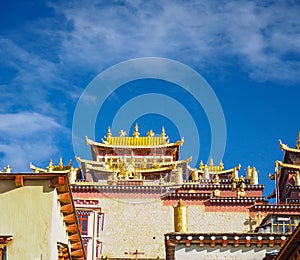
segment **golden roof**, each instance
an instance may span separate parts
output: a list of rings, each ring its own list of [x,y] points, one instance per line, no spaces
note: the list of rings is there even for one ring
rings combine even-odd
[[[164,137],[156,137],[152,136],[154,137],[137,137],[139,138],[133,137],[110,137],[106,139],[107,144],[111,145],[122,146],[149,146],[162,145],[167,143]]]
[[[284,163],[278,160],[277,159],[275,163],[276,169],[278,165],[282,168],[288,168],[298,170],[300,170],[300,165],[296,165],[292,164]]]
[[[238,166],[232,169],[226,170],[224,170],[224,165],[222,161],[220,161],[219,165],[214,165],[213,159],[211,158],[209,162],[209,165],[204,165],[201,159],[199,166],[199,168],[200,172],[204,172],[205,168],[206,169],[210,172],[227,173],[232,172],[235,168],[239,170],[240,166]]]
[[[45,173],[49,172],[62,173],[67,173],[75,169],[73,168],[72,164],[72,160],[71,159],[68,165],[63,165],[62,158],[61,156],[58,165],[53,165],[53,163],[51,159],[48,166],[46,169],[37,167],[30,162],[30,169],[31,169],[36,173]]]
[[[102,139],[102,144],[91,140],[86,137],[87,144],[92,145],[100,146],[115,147],[136,147],[134,148],[142,147],[140,148],[146,147],[159,146],[163,146],[182,145],[183,139],[174,143],[169,144],[168,136],[166,135],[164,127],[162,127],[161,135],[155,135],[153,130],[149,130],[146,136],[140,136],[138,125],[136,124],[134,129],[133,136],[126,136],[126,132],[122,130],[120,132],[120,136],[112,136],[111,131],[109,126],[108,131],[104,139]]]
[[[291,148],[287,145],[282,143],[283,142],[279,139],[280,148],[281,150],[293,152],[300,153],[300,132],[298,132],[298,137],[297,142],[295,148]]]

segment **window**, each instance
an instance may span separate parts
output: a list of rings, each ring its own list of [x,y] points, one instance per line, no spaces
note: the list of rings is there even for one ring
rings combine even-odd
[[[83,214],[78,214],[78,223],[80,227],[80,231],[82,235],[88,235],[88,217],[90,216]]]
[[[7,244],[11,239],[12,241],[12,236],[1,236],[0,234],[0,260],[6,260],[7,258]]]
[[[101,231],[103,231],[104,218],[104,214],[102,213],[101,212],[98,216],[98,224],[97,233],[97,237],[101,237],[100,236]]]
[[[98,242],[96,246],[96,257],[100,257],[102,252],[102,242]]]
[[[6,246],[1,250],[0,248],[0,256],[2,253],[2,257],[1,260],[6,260],[7,259],[6,254]],[[1,251],[2,251],[2,252],[1,253]]]
[[[272,221],[272,232],[275,233],[292,233],[296,228],[298,226],[300,217],[296,216],[287,217],[283,216],[273,216]]]

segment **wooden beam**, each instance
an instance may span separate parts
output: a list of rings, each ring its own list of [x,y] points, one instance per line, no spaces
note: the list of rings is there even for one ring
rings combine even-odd
[[[204,237],[202,236],[199,237],[200,243],[199,241],[199,246],[203,247],[204,245]]]
[[[234,238],[234,247],[238,247],[239,245],[239,238],[240,237],[236,236]]]
[[[79,249],[71,252],[71,256],[74,257],[79,256],[79,257],[83,256],[83,250],[81,249]]]
[[[190,247],[191,243],[191,241],[190,240],[186,240],[186,246],[189,247]]]
[[[274,238],[275,237],[271,236],[269,238],[269,246],[272,247],[274,246]]]
[[[50,186],[54,188],[56,188],[61,185],[65,185],[66,181],[64,176],[58,176],[51,178],[50,182]]]
[[[64,213],[72,213],[73,212],[73,208],[71,203],[61,206],[61,212]]]
[[[215,247],[216,243],[216,238],[217,237],[213,236],[211,238],[211,245],[209,246],[214,247]]]
[[[71,224],[76,223],[76,218],[74,214],[75,213],[71,213],[71,214],[64,216],[64,220],[66,223],[70,223]]]
[[[227,238],[228,240],[227,236],[223,236],[223,239],[222,246],[225,247],[227,246]]]
[[[16,175],[15,179],[15,183],[17,187],[22,187],[24,185],[23,182],[23,176],[20,175]]]
[[[74,222],[74,224],[71,224],[66,227],[66,229],[68,233],[77,233],[77,226]]]
[[[246,236],[246,247],[250,247],[251,245],[251,237],[250,236]]]
[[[282,236],[281,239],[281,246],[284,246],[286,242],[287,241],[285,236]]]
[[[77,243],[73,243],[71,246],[72,249],[76,250],[81,248],[82,247],[81,242],[75,242]]]
[[[64,176],[59,176],[58,179],[58,185],[64,185],[66,181]]]
[[[80,237],[78,233],[74,234],[73,234],[69,236],[69,240],[72,242],[76,241],[74,242],[76,242],[80,241]]]
[[[257,243],[257,247],[261,247],[262,245],[262,238],[263,237],[259,236],[258,236],[257,240],[258,238]]]
[[[64,193],[59,194],[59,201],[62,203],[70,203],[71,200],[70,193],[68,192]]]

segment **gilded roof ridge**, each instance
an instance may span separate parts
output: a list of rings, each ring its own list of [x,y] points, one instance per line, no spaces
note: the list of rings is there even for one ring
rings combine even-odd
[[[296,148],[292,148],[290,147],[286,144],[282,143],[282,141],[283,140],[279,139],[280,150],[288,151],[293,152],[300,153],[300,139],[298,139],[298,145],[297,143]]]
[[[112,140],[112,138],[132,138],[127,140],[142,140],[142,141],[136,141],[136,144],[134,144],[135,142],[133,141],[133,144],[110,144],[109,141],[103,140],[102,138],[102,143],[94,141],[86,137],[86,141],[87,145],[92,145],[106,147],[113,148],[117,147],[128,148],[135,148],[158,147],[156,148],[162,147],[166,147],[170,146],[179,145],[181,146],[183,144],[183,140],[182,139],[174,143],[165,142],[156,144],[155,142],[147,144],[147,142],[145,143],[143,143],[143,140],[149,139],[156,138],[154,137],[141,137],[137,138],[133,137],[112,137],[108,139]],[[157,137],[160,141],[161,140],[164,138],[162,137]]]

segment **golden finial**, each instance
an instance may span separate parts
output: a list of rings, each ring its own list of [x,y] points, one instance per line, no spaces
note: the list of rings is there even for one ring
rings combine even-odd
[[[153,130],[149,130],[147,134],[148,137],[153,137],[154,135],[154,134]]]
[[[252,170],[251,175],[250,184],[258,184],[258,173],[255,167],[253,167]]]
[[[300,130],[298,133],[298,138],[296,148],[299,149],[300,149]]]
[[[217,173],[216,173],[214,178],[213,181],[214,184],[219,184],[219,177]]]
[[[235,167],[233,170],[232,177],[233,181],[238,181],[239,179],[238,173],[238,169]]]
[[[64,166],[63,165],[62,156],[60,156],[59,163],[59,165],[58,165],[60,168]]]
[[[203,170],[204,166],[203,161],[201,160],[199,165],[199,169],[202,170]]]
[[[200,180],[199,179],[198,171],[195,167],[192,172],[192,180],[196,181]]]
[[[4,168],[5,172],[6,173],[11,173],[11,167],[8,165]]]
[[[214,165],[213,160],[211,157],[209,164],[211,166],[213,166]]]
[[[165,138],[166,136],[165,130],[164,126],[162,126],[161,137]]]
[[[136,123],[134,130],[133,136],[137,138],[138,136],[139,138],[140,133],[138,131],[138,124]]]
[[[251,179],[252,170],[250,166],[248,164],[246,171],[246,179]]]
[[[219,166],[220,171],[223,171],[224,167],[224,165],[221,159]]]
[[[111,137],[112,136],[111,131],[110,125],[108,128],[108,131],[106,135],[106,139]]]
[[[119,133],[120,135],[120,137],[125,137],[126,135],[126,133],[122,128]]]
[[[49,164],[47,168],[48,168],[48,172],[52,172],[53,170],[53,165],[52,158],[49,162]]]

